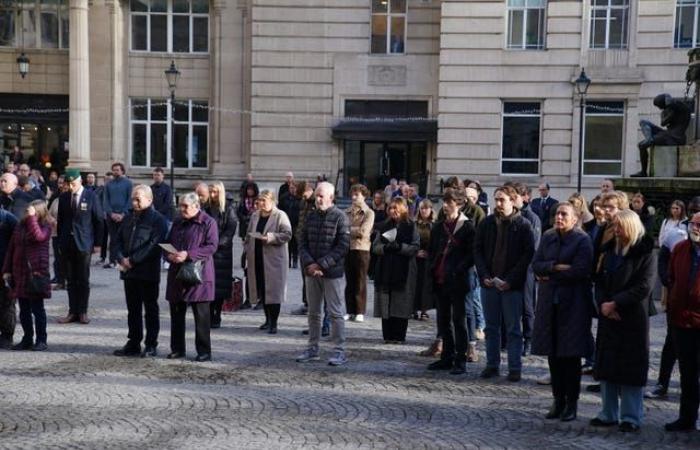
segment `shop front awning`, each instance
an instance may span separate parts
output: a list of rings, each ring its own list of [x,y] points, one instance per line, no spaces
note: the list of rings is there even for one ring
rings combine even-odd
[[[395,117],[359,118],[348,117],[340,120],[332,129],[332,138],[342,140],[375,141],[414,142],[418,141],[425,142],[437,142],[437,120],[430,118],[399,118]]]
[[[23,94],[0,94],[0,122],[27,123],[67,123],[69,118],[68,107],[69,109],[69,97],[66,95],[45,95]]]

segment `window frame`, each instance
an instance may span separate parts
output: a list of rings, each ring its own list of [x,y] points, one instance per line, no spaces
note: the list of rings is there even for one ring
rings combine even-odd
[[[173,149],[173,125],[187,125],[187,166],[175,166],[175,169],[182,169],[207,170],[210,166],[210,128],[209,119],[207,122],[195,121],[193,112],[194,104],[206,103],[208,110],[210,101],[193,99],[175,101],[176,106],[187,102],[188,121],[174,120],[174,112],[170,98],[161,98],[131,97],[128,102],[129,112],[129,167],[140,169],[153,169],[151,158],[153,153],[151,148],[152,124],[166,125],[167,137],[165,143],[166,164],[160,167],[170,168]],[[207,160],[206,166],[193,166],[193,133],[194,127],[205,126],[207,135],[207,144],[206,148]],[[134,165],[134,125],[146,125],[146,165]],[[134,101],[146,101],[147,109],[146,119],[135,119],[133,113]],[[166,120],[153,120],[151,116],[152,105],[164,105],[166,109]]]
[[[590,0],[589,27],[589,35],[588,44],[590,49],[597,50],[626,50],[629,48],[630,34],[630,15],[631,11],[630,0],[622,0],[626,3],[623,5],[613,5],[611,0],[605,0],[607,3],[603,6],[598,6],[594,5],[595,0]],[[623,30],[624,42],[619,46],[610,47],[610,37],[613,19],[611,15],[613,10],[624,10],[624,16],[625,20],[623,24]],[[594,29],[595,19],[594,17],[595,11],[606,10],[605,21],[605,41],[604,46],[596,46],[594,42]]]
[[[543,116],[543,111],[544,99],[501,99],[501,123],[499,165],[499,173],[503,176],[536,176],[540,174],[541,170],[542,148]],[[539,121],[538,132],[538,139],[537,158],[508,158],[504,157],[504,143],[505,121],[505,117],[538,117]],[[533,114],[517,114],[505,112],[506,104],[513,103],[537,103],[539,106],[539,112],[537,115]],[[503,170],[503,162],[537,162],[537,171],[530,173],[507,172]]]
[[[534,51],[546,49],[547,27],[547,14],[549,1],[542,0],[543,6],[529,6],[529,1],[540,1],[538,0],[525,0],[525,6],[510,6],[511,0],[506,0],[506,17],[505,48],[509,50],[530,50]],[[543,17],[541,27],[539,30],[538,39],[542,42],[537,47],[528,47],[526,36],[527,38],[528,10],[542,10]],[[512,44],[512,26],[511,15],[517,11],[523,11],[521,45],[516,45]]]
[[[605,178],[612,176],[621,176],[624,172],[625,140],[627,108],[627,102],[623,99],[597,99],[591,100],[587,99],[584,108],[583,130],[579,130],[582,134],[582,144],[583,148],[581,154],[582,155],[581,170],[582,176]],[[622,117],[621,134],[622,140],[620,144],[620,159],[586,159],[586,138],[587,120],[589,116],[594,117]],[[620,173],[594,174],[586,172],[586,163],[620,163]],[[618,103],[622,103],[622,113],[587,113],[590,103],[605,103],[609,104]]]
[[[676,0],[676,6],[674,9],[674,24],[673,47],[675,49],[684,49],[697,47],[700,43],[698,35],[700,28],[698,21],[700,18],[700,0]],[[693,29],[690,46],[680,45],[679,25],[681,9],[693,9]]]
[[[70,7],[69,0],[58,0],[58,3],[43,3],[42,0],[34,0],[34,4],[32,8],[25,8],[23,3],[19,2],[15,2],[9,7],[2,9],[12,11],[12,15],[14,30],[14,42],[10,45],[0,45],[0,48],[44,49],[45,50],[69,50],[69,33],[68,36],[68,42],[64,42],[64,23],[69,24],[68,20],[64,22],[63,17],[70,17]],[[55,12],[57,21],[57,39],[55,47],[43,46],[43,37],[42,14],[46,12]],[[29,42],[25,39],[23,34],[24,14],[25,11],[29,12],[34,11],[34,42]]]
[[[211,27],[210,8],[208,3],[208,12],[204,13],[196,12],[192,12],[192,1],[188,0],[189,12],[173,12],[173,0],[166,0],[167,4],[167,8],[165,12],[153,12],[150,10],[151,6],[151,0],[142,0],[147,3],[148,11],[131,11],[131,0],[128,5],[129,11],[128,27],[129,39],[129,51],[133,53],[145,54],[150,53],[181,55],[208,55],[210,52]],[[166,50],[151,50],[151,17],[155,15],[160,16],[166,16]],[[183,17],[188,16],[188,52],[173,51],[174,35],[173,21],[174,17]],[[133,24],[132,16],[146,17],[146,49],[134,49]],[[207,18],[207,49],[204,51],[194,49],[194,23],[197,18]]]
[[[388,56],[397,55],[404,55],[408,54],[407,50],[408,40],[407,32],[408,28],[408,20],[409,0],[405,0],[406,7],[405,12],[394,13],[391,8],[394,0],[387,0],[387,12],[378,12],[376,13],[372,11],[372,0],[370,0],[370,16],[369,39],[369,55],[383,55]],[[386,21],[386,29],[387,31],[385,51],[376,53],[372,51],[372,33],[374,20],[376,16],[384,17]],[[403,52],[391,52],[391,23],[393,17],[400,17],[404,19],[403,42]]]

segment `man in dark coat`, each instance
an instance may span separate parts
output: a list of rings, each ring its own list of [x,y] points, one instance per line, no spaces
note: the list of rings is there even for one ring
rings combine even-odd
[[[158,244],[165,239],[167,232],[166,218],[152,207],[153,197],[151,189],[145,185],[137,185],[132,191],[132,212],[128,213],[122,222],[115,237],[115,252],[120,271],[120,277],[124,282],[124,286],[128,315],[128,341],[124,347],[115,351],[114,356],[157,356],[157,341],[159,330],[159,317],[158,296],[159,292],[161,249]],[[142,310],[145,310],[146,337],[142,354],[140,345],[143,338]]]
[[[559,202],[550,196],[550,184],[545,182],[538,185],[538,190],[540,194],[540,197],[533,199],[530,204],[530,208],[538,217],[541,223],[542,233],[546,232],[547,230],[551,228],[550,220],[551,208]]]
[[[475,261],[482,288],[482,300],[486,322],[487,365],[480,375],[484,378],[491,378],[499,375],[501,330],[501,319],[505,321],[507,332],[508,364],[509,370],[508,381],[520,382],[521,376],[523,340],[522,335],[523,294],[529,265],[533,256],[535,247],[531,224],[514,208],[518,194],[511,186],[503,186],[495,189],[494,198],[496,204],[495,213],[483,220],[477,229],[475,243]]]
[[[65,180],[69,185],[69,191],[62,193],[59,197],[57,224],[57,230],[59,245],[61,249],[62,266],[66,277],[69,302],[69,311],[66,317],[59,319],[58,322],[63,324],[72,322],[89,323],[89,319],[87,314],[90,289],[90,262],[92,251],[99,252],[99,244],[102,238],[104,217],[100,201],[93,191],[84,189],[79,169],[66,169]]]
[[[0,288],[0,348],[8,350],[12,347],[13,338],[16,322],[16,310],[15,301],[10,294],[8,287],[3,284]],[[4,260],[7,249],[15,227],[18,222],[15,216],[10,212],[0,209],[0,261]]]
[[[33,199],[32,197],[21,189],[18,184],[18,179],[16,175],[7,172],[0,177],[0,191],[2,191],[2,195],[0,198],[0,207],[10,212],[19,220],[23,218],[28,205]]]
[[[700,213],[695,213],[688,221],[688,232],[689,239],[678,244],[673,249],[669,266],[669,283],[668,312],[672,328],[673,337],[679,362],[681,381],[681,395],[679,417],[676,421],[664,425],[667,431],[691,431],[695,429],[700,403],[699,367],[700,355],[700,278],[699,274],[700,262]]]
[[[164,182],[164,170],[160,167],[156,167],[153,171],[152,177],[154,182],[151,186],[151,188],[153,195],[153,208],[160,213],[170,222],[172,222],[174,205],[173,200],[173,194],[169,185]]]

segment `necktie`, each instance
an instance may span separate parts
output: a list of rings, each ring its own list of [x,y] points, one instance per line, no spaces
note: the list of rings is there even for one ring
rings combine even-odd
[[[75,213],[78,209],[78,195],[77,193],[73,193],[73,202],[72,200],[73,212]]]

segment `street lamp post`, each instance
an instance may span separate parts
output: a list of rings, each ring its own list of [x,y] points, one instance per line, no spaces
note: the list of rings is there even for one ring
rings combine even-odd
[[[171,120],[170,147],[170,182],[173,198],[175,198],[174,177],[174,170],[175,160],[174,156],[175,148],[174,150],[175,138],[175,121],[174,117],[175,111],[175,92],[180,72],[175,65],[174,60],[172,60],[169,68],[164,71],[170,92]]]
[[[579,130],[578,166],[577,190],[580,194],[582,187],[583,161],[583,143],[585,103],[585,97],[588,89],[592,81],[586,76],[584,67],[582,68],[579,77],[575,80],[576,90],[579,96],[580,113]]]

